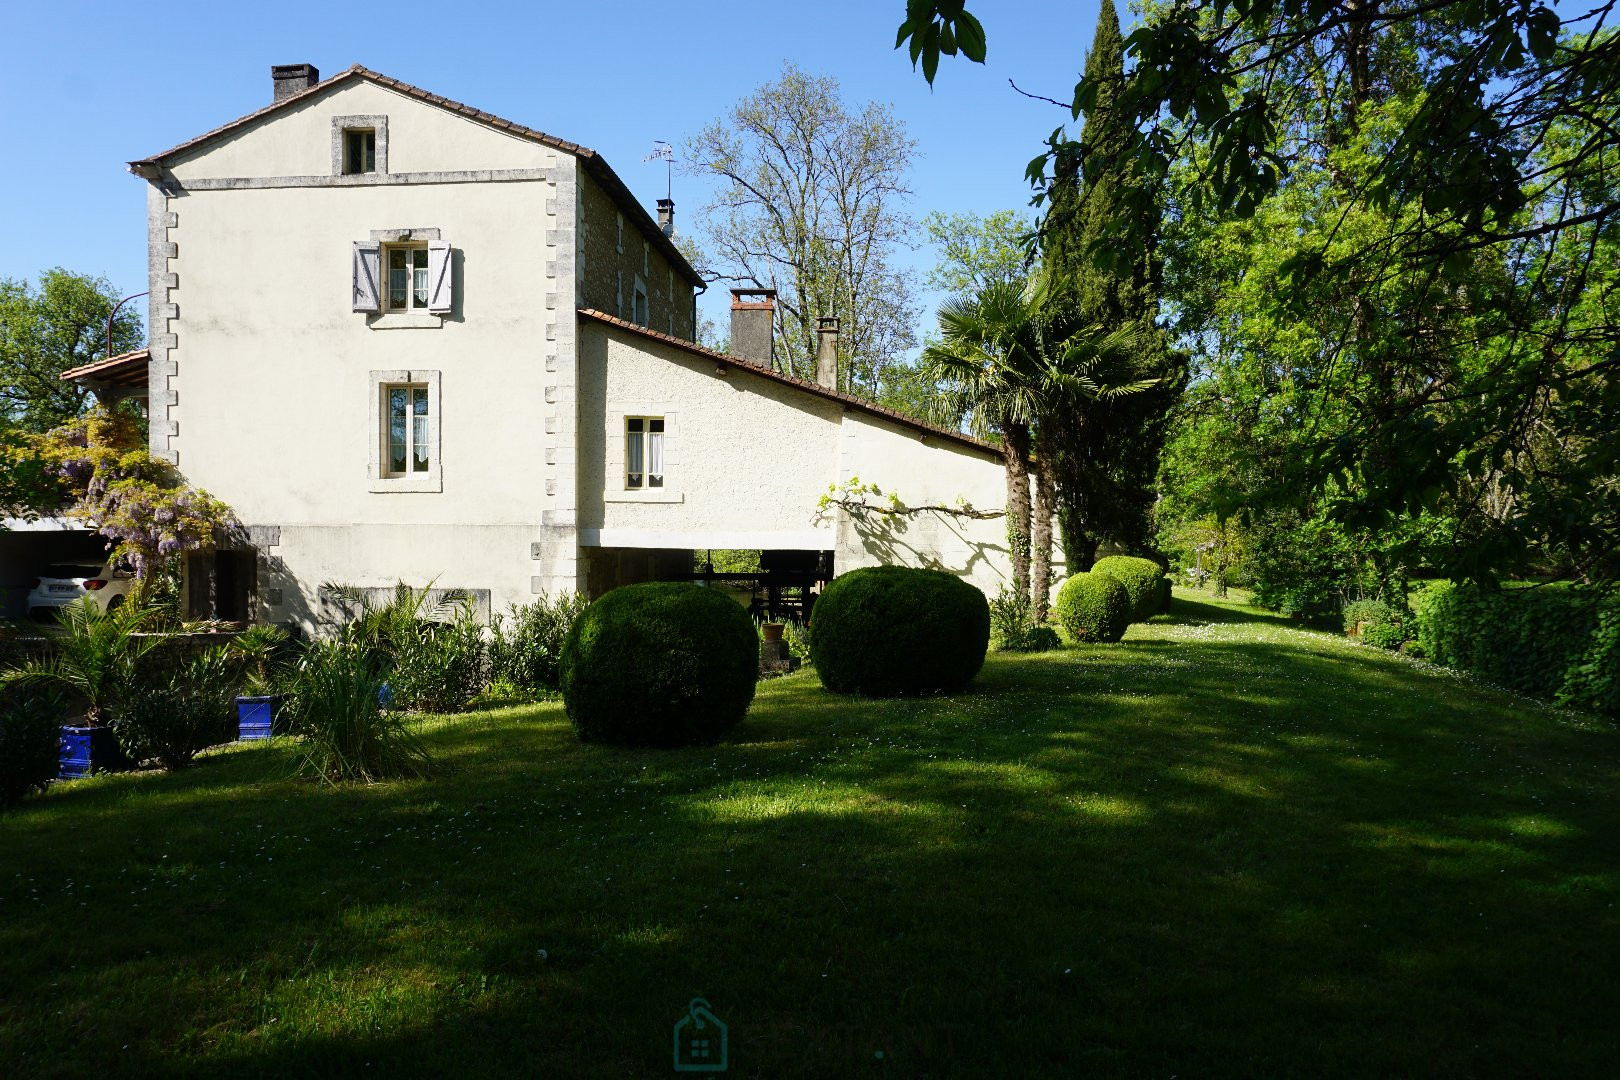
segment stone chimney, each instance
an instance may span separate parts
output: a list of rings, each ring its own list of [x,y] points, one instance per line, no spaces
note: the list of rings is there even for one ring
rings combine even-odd
[[[319,71],[313,64],[274,65],[271,69],[273,84],[273,102],[278,102],[302,92],[315,85],[320,81]]]
[[[816,367],[816,381],[821,387],[837,391],[837,346],[841,320],[835,316],[823,316],[818,318],[817,332],[818,340]]]
[[[657,202],[657,219],[659,227],[665,236],[673,238],[675,234],[674,220],[674,201],[669,198],[659,198]]]
[[[772,366],[774,358],[774,342],[773,333],[776,290],[767,288],[756,289],[732,288],[730,352],[735,356],[765,366]]]

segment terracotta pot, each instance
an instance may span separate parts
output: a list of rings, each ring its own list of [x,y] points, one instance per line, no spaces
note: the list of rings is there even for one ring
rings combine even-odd
[[[769,642],[775,642],[783,640],[785,627],[783,623],[768,622],[763,624],[762,630],[763,634],[763,640]]]

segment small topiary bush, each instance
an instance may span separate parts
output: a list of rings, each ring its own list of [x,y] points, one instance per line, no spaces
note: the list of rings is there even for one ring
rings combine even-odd
[[[1009,651],[1030,652],[1043,652],[1062,647],[1061,637],[1050,626],[1038,625],[1027,629],[1015,645],[1004,644],[1003,648]]]
[[[1076,573],[1066,581],[1060,590],[1054,608],[1054,614],[1066,631],[1078,641],[1092,643],[1116,642],[1121,639],[1130,621],[1131,603],[1126,587],[1116,578],[1106,573]]]
[[[58,768],[60,731],[65,705],[60,695],[48,689],[3,687],[0,691],[0,808],[11,806],[33,792],[42,791],[57,774]]]
[[[687,583],[648,583],[621,587],[602,596],[575,619],[561,653],[561,681],[566,711],[583,741],[634,746],[673,747],[714,743],[742,720],[754,695],[759,663],[758,640],[748,612],[722,593]]]
[[[824,686],[831,691],[879,697],[950,692],[966,687],[982,668],[990,640],[990,609],[984,594],[970,583],[942,571],[894,566],[858,568],[833,580],[823,592],[814,609],[810,653]]]
[[[1162,602],[1160,582],[1165,579],[1160,565],[1148,559],[1128,556],[1109,556],[1096,561],[1090,572],[1116,578],[1125,588],[1130,601],[1129,622],[1142,622],[1160,611]]]

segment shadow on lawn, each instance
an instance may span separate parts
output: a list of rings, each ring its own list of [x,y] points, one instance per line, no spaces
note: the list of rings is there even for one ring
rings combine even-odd
[[[556,709],[447,723],[430,738],[461,770],[440,781],[335,790],[273,781],[286,749],[233,752],[171,779],[106,781],[44,800],[31,829],[29,873],[38,881],[76,880],[105,924],[87,926],[73,892],[35,901],[0,879],[1,912],[31,912],[0,930],[2,984],[35,987],[30,1000],[0,998],[0,1020],[63,1011],[26,1050],[38,1073],[45,1052],[77,1067],[193,1075],[313,1073],[655,1075],[668,1071],[672,1025],[699,994],[731,1025],[732,1071],[746,1075],[1028,1075],[1298,1072],[1594,1072],[1617,997],[1601,958],[1615,953],[1615,735],[1556,722],[1383,658],[1272,642],[1184,641],[1171,656],[1149,641],[989,663],[974,691],[955,698],[878,703],[830,697],[806,674],[766,686],[735,743],[657,755],[577,746]]]

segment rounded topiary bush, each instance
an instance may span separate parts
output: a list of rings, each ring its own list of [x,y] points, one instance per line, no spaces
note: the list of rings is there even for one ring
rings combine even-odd
[[[966,686],[981,669],[989,645],[990,619],[988,603],[982,591],[955,576],[941,571],[892,566],[858,568],[831,581],[815,604],[811,629],[811,657],[824,686],[831,691],[878,697],[955,691]]]
[[[1122,637],[1131,617],[1131,603],[1126,587],[1117,579],[1102,572],[1076,573],[1066,581],[1060,590],[1053,610],[1059,622],[1070,635],[1080,642],[1118,642]]]
[[[1159,612],[1163,600],[1159,583],[1164,577],[1161,567],[1149,559],[1127,556],[1109,556],[1096,561],[1089,572],[1096,574],[1102,574],[1115,578],[1124,586],[1130,599],[1130,622],[1140,622]]]
[[[688,583],[647,583],[617,588],[598,599],[576,618],[561,651],[560,678],[567,713],[582,741],[623,745],[669,747],[713,743],[741,721],[753,698],[758,672],[758,640],[751,620],[743,608],[721,593]]]

